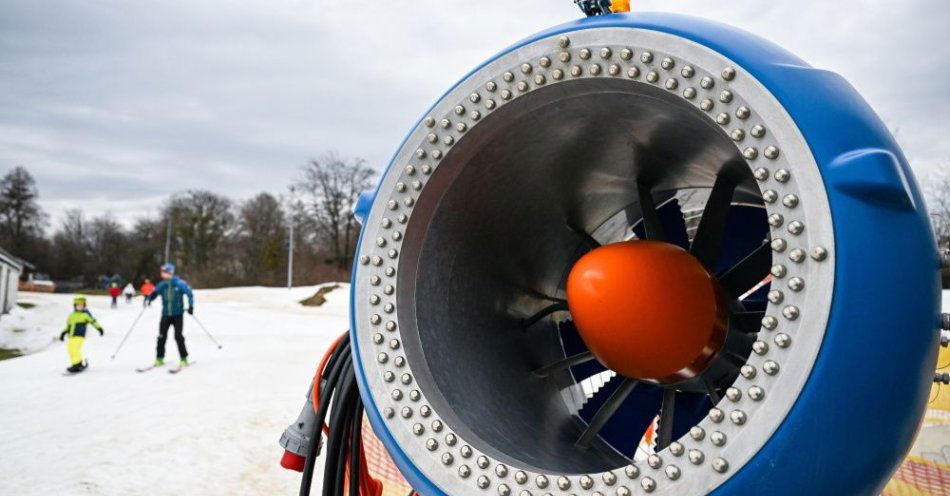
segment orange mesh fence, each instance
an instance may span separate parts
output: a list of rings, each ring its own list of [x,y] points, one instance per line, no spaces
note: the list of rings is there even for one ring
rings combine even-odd
[[[369,471],[372,476],[383,484],[383,496],[407,496],[411,489],[408,483],[389,456],[385,448],[373,431],[368,420],[364,419],[362,426],[363,446]]]

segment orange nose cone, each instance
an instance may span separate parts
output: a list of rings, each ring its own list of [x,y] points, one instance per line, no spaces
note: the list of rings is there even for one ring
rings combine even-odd
[[[568,306],[582,339],[597,359],[607,367],[626,377],[672,382],[687,378],[710,361],[722,343],[725,333],[726,313],[715,282],[698,260],[678,246],[656,241],[627,241],[599,247],[582,257],[571,270],[567,284]]]

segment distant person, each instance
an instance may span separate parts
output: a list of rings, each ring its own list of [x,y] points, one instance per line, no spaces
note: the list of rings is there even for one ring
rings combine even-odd
[[[108,293],[112,299],[111,304],[111,308],[117,308],[117,298],[121,295],[121,290],[119,287],[117,282],[112,282],[109,288]]]
[[[131,303],[136,291],[130,281],[123,289],[122,293],[125,298],[126,303]]]
[[[73,312],[68,316],[66,327],[59,337],[60,341],[64,341],[68,335],[67,348],[71,366],[66,369],[67,373],[73,374],[81,372],[88,367],[88,362],[82,358],[81,351],[85,338],[87,325],[91,325],[98,330],[100,336],[104,335],[104,329],[91,314],[86,307],[86,298],[78,294],[73,300]]]
[[[153,366],[160,366],[164,365],[165,348],[169,326],[174,326],[175,331],[174,335],[180,358],[180,368],[188,365],[188,354],[183,333],[184,296],[188,298],[188,304],[187,312],[192,315],[194,311],[194,298],[192,290],[186,282],[175,275],[175,265],[171,263],[165,263],[161,268],[161,276],[163,280],[154,289],[147,299],[149,304],[160,295],[162,299],[162,314],[157,342],[156,359]]]
[[[140,286],[139,291],[143,296],[143,307],[149,303],[149,297],[153,292],[156,286],[149,280],[151,279],[146,278],[143,284]]]

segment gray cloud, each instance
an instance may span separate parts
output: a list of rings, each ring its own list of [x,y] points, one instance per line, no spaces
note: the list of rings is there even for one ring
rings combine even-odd
[[[82,207],[93,215],[109,211],[124,221],[154,212],[166,195],[189,188],[207,188],[241,199],[262,190],[282,192],[308,157],[329,149],[365,157],[376,167],[383,167],[411,124],[448,87],[477,64],[514,41],[541,29],[579,17],[570,0],[509,1],[418,0],[360,2],[281,0],[100,2],[4,0],[0,17],[0,171],[22,163],[37,176],[44,207],[56,218],[67,208]],[[944,24],[950,5],[942,0],[891,2],[867,0],[721,3],[643,0],[633,3],[637,10],[666,10],[707,17],[747,29],[783,45],[812,64],[839,72],[852,82],[897,134],[915,168],[922,172],[950,159],[950,128],[943,116],[949,114],[950,50]]]

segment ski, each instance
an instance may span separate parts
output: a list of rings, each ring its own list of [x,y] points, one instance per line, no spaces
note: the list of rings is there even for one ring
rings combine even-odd
[[[176,374],[180,372],[184,369],[194,365],[195,362],[189,362],[188,364],[183,366],[179,365],[176,367],[168,370],[169,375],[170,374]]]
[[[165,365],[155,365],[153,364],[148,366],[140,368],[136,368],[136,372],[141,373],[147,372],[155,368],[162,367]]]

